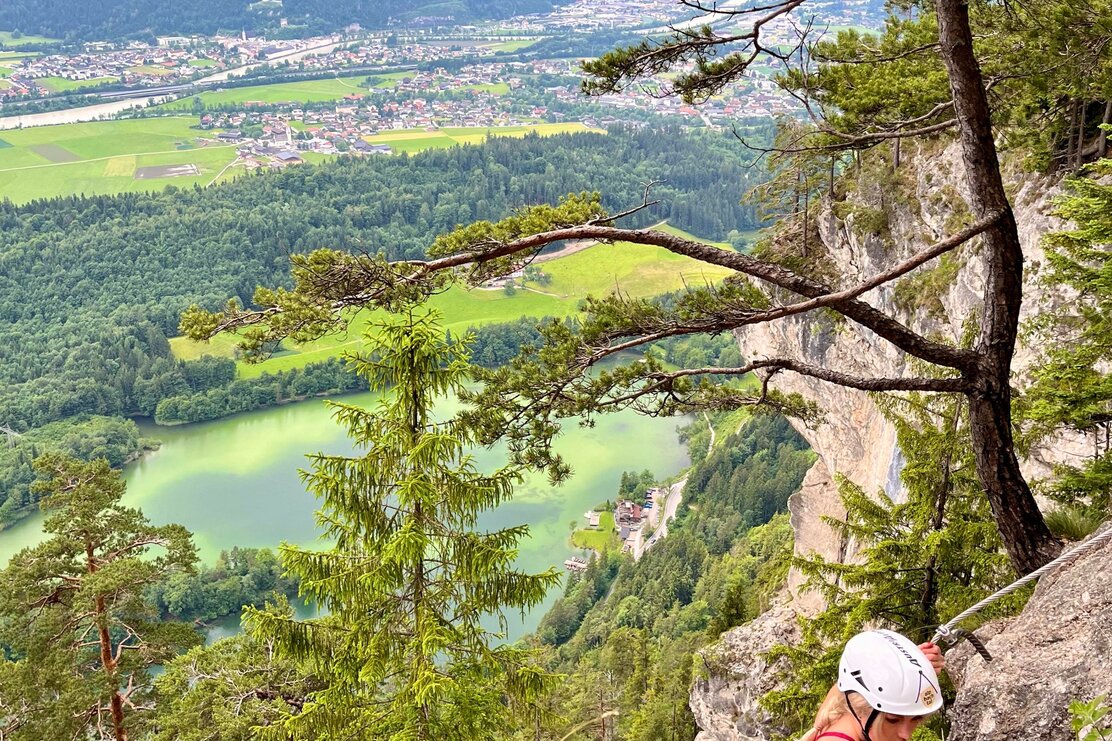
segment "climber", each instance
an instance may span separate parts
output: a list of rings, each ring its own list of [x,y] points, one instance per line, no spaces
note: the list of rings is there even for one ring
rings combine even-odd
[[[939,710],[943,705],[937,673],[944,666],[941,650],[931,642],[917,646],[902,635],[885,629],[862,632],[849,640],[841,656],[837,683],[829,691],[815,718],[814,727],[801,741],[907,741],[926,717]]]

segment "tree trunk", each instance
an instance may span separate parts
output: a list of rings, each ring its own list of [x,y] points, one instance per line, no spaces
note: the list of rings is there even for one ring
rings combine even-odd
[[[1070,102],[1070,117],[1067,126],[1067,135],[1066,150],[1064,159],[1064,163],[1067,168],[1072,166],[1075,148],[1075,134],[1077,113],[1076,102]]]
[[[1107,141],[1108,133],[1106,129],[1101,128],[1098,141],[1097,154],[1098,159],[1106,156],[1107,152]],[[1102,123],[1106,126],[1112,124],[1112,99],[1105,103],[1104,113],[1102,119]]]
[[[1014,215],[1005,194],[992,133],[990,113],[981,73],[974,55],[966,0],[936,0],[942,55],[946,66],[955,107],[964,164],[975,218],[983,219],[994,213],[1001,213],[994,226],[982,233],[986,258],[986,280],[981,331],[974,348],[982,358],[971,375],[976,389],[969,394],[971,430],[978,476],[989,500],[1005,546],[1015,569],[1024,575],[1051,560],[1059,550],[1059,545],[1047,528],[1030,489],[1021,472],[1012,436],[1010,375],[1022,298],[1023,256]]]
[[[124,720],[123,703],[119,688],[119,679],[116,672],[117,665],[112,652],[111,638],[107,622],[107,609],[104,597],[99,595],[95,598],[94,607],[95,619],[97,626],[100,658],[102,666],[108,680],[108,686],[111,687],[110,710],[112,718],[115,741],[128,741]],[[85,548],[87,560],[86,573],[90,575],[95,574],[98,570],[92,546],[87,543]]]
[[[110,708],[112,717],[114,734],[116,741],[129,741],[124,724],[123,702],[118,685],[118,678],[116,672],[116,664],[112,656],[110,635],[106,625],[102,620],[98,628],[100,648],[100,658],[112,690],[110,701]],[[96,600],[96,607],[99,621],[105,610],[104,599],[99,596]]]
[[[809,190],[804,190],[803,199],[804,197],[803,216],[803,252],[804,256],[809,255],[809,206]]]
[[[1083,164],[1085,145],[1085,130],[1087,111],[1087,103],[1082,101],[1078,103],[1079,109],[1076,142],[1076,152],[1074,164],[1074,168],[1079,168]]]

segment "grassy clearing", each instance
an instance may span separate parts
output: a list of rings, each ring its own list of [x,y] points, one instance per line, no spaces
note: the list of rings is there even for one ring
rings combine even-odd
[[[375,81],[373,87],[380,89],[394,89],[399,81],[403,80],[410,79],[416,76],[415,72],[410,71],[408,72],[401,72],[381,74],[371,76]]]
[[[218,335],[207,343],[191,342],[181,337],[169,339],[175,357],[184,360],[195,360],[207,355],[219,357],[235,357],[237,352],[235,335]]]
[[[215,60],[204,58],[199,59],[192,59],[188,61],[188,66],[199,68],[208,68],[217,66],[217,62]]]
[[[174,70],[169,69],[158,65],[141,65],[129,68],[129,71],[140,74],[152,75],[162,77],[174,74]]]
[[[519,39],[517,40],[506,41],[487,45],[488,48],[496,52],[515,52],[529,47],[535,44],[540,39]]]
[[[59,40],[46,37],[23,34],[18,38],[14,38],[11,31],[0,31],[0,46],[44,45],[58,42]]]
[[[602,132],[579,123],[567,123],[565,124],[537,124],[516,126],[460,128],[456,127],[444,128],[433,131],[419,130],[397,130],[364,137],[369,143],[389,145],[395,152],[407,152],[411,153],[427,149],[440,148],[469,144],[480,144],[489,136],[523,137],[530,133],[536,133],[543,136],[564,133],[571,133],[591,131]]]
[[[446,329],[460,335],[469,327],[515,320],[524,316],[539,317],[547,316],[566,317],[577,313],[580,300],[589,294],[602,295],[620,287],[623,292],[635,297],[647,297],[681,289],[686,284],[691,285],[698,279],[719,280],[730,271],[706,267],[689,258],[673,255],[659,248],[631,245],[595,246],[581,252],[543,264],[543,269],[570,288],[565,295],[553,295],[552,286],[531,290],[520,290],[510,297],[501,290],[465,290],[457,285],[428,302],[442,313]],[[362,349],[364,333],[375,316],[372,311],[354,315],[345,331],[310,343],[284,343],[284,352],[261,363],[239,365],[238,375],[245,378],[288,370]],[[171,345],[177,358],[195,358],[206,354],[235,358],[235,342],[222,337],[209,344],[193,342],[183,338],[171,339]],[[658,227],[683,235],[687,234],[663,224]],[[592,270],[605,277],[593,278]]]
[[[722,446],[726,439],[737,432],[740,428],[751,415],[749,410],[745,408],[739,408],[729,413],[717,421],[713,426],[715,433],[715,448]],[[744,388],[751,389],[759,388],[760,383],[754,374],[749,374],[741,379],[741,384]]]
[[[195,121],[192,117],[175,117],[80,123],[4,131],[3,138],[10,146],[0,149],[0,199],[7,197],[18,203],[41,198],[78,194],[109,194],[122,192],[158,190],[167,186],[190,187],[195,183],[205,185],[236,157],[235,146],[224,145],[207,147],[196,147],[196,138],[201,132],[191,128]],[[197,176],[134,180],[134,173],[138,167],[194,163],[200,172]],[[64,149],[79,158],[76,162],[54,163],[34,149],[52,146]]]
[[[481,92],[486,92],[495,95],[507,95],[510,91],[508,83],[480,83],[463,86],[461,90]]]
[[[616,243],[612,245],[602,244],[555,261],[541,264],[540,268],[553,278],[548,285],[527,284],[532,288],[572,299],[586,294],[603,295],[619,289],[632,296],[651,296],[681,289],[685,286],[697,286],[718,282],[731,273],[730,269],[704,264],[670,252],[662,248],[626,243]],[[692,239],[698,239],[666,224],[659,224],[655,228]],[[730,249],[725,243],[713,243],[717,246]]]
[[[59,77],[46,77],[35,80],[44,87],[53,92],[60,93],[73,91],[109,82],[117,82],[119,78],[113,77],[101,77],[84,80],[71,80]]]
[[[255,102],[271,104],[280,103],[299,103],[341,100],[345,96],[355,94],[367,94],[369,90],[362,84],[368,79],[367,75],[233,88],[203,92],[198,95],[160,104],[159,108],[175,110],[193,110],[193,99],[199,99],[207,106],[237,105]]]
[[[602,512],[598,529],[580,529],[572,533],[571,540],[573,546],[577,548],[590,549],[600,553],[604,550],[617,548],[620,544],[615,528],[613,512]]]

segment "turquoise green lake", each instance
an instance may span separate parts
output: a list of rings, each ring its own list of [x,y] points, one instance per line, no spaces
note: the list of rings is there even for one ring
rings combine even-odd
[[[143,435],[161,440],[161,447],[125,469],[127,505],[140,508],[155,523],[180,523],[192,531],[202,559],[212,563],[221,550],[234,546],[273,547],[284,541],[304,545],[319,544],[314,516],[318,501],[303,488],[297,469],[307,466],[306,453],[351,454],[353,447],[322,401],[310,401],[203,423],[167,428],[142,423]],[[685,420],[646,418],[628,412],[600,417],[591,429],[568,424],[555,447],[575,469],[572,479],[561,487],[550,487],[544,475],[533,476],[517,489],[513,500],[482,516],[481,527],[491,529],[524,523],[530,525],[530,536],[520,544],[519,565],[534,572],[558,566],[575,553],[568,541],[572,520],[582,524],[584,512],[599,502],[615,498],[622,471],[648,469],[661,478],[672,476],[689,464],[685,449],[678,439],[677,429]],[[0,534],[0,565],[19,550],[42,540],[41,516],[35,516]],[[562,590],[553,589],[545,603],[520,620],[512,615],[511,638],[530,631]],[[499,451],[480,450],[475,456],[484,469],[491,470],[504,458]],[[369,407],[376,399],[369,393],[344,398],[348,401]]]

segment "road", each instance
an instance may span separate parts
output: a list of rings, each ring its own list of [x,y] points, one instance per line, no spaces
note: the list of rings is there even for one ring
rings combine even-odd
[[[661,524],[646,541],[638,541],[639,548],[633,553],[636,561],[658,541],[664,539],[668,533],[668,522],[674,518],[682,501],[682,494],[687,482],[687,476],[670,486],[661,517]],[[704,411],[704,417],[707,423],[710,434],[710,442],[708,450],[713,450],[715,443],[715,430],[708,416]],[[659,498],[654,503],[654,509],[660,505]]]
[[[658,541],[666,537],[668,532],[668,524],[675,516],[682,499],[683,490],[687,482],[687,476],[671,485],[667,496],[665,500],[660,525],[657,529],[640,547],[634,554],[635,560],[638,559]],[[653,507],[660,506],[659,497]]]

